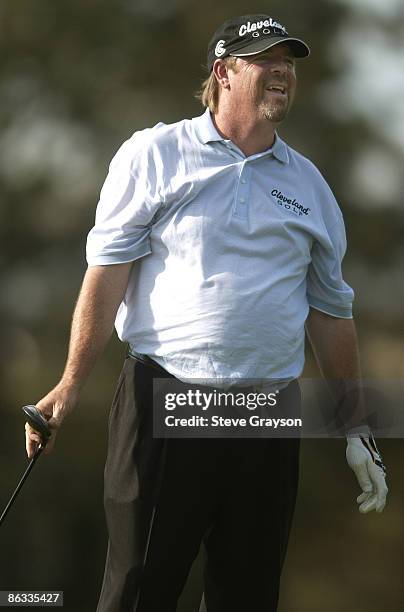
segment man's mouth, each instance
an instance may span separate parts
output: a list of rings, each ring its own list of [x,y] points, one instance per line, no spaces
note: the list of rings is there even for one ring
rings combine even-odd
[[[281,85],[271,85],[266,88],[267,92],[268,91],[275,94],[285,96],[286,94],[286,87]]]

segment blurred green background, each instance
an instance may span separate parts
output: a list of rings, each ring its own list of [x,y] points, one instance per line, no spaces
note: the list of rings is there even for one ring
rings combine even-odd
[[[25,466],[21,405],[37,401],[56,383],[63,367],[72,309],[86,265],[84,253],[86,235],[93,222],[97,199],[110,159],[120,144],[137,129],[200,114],[203,110],[193,96],[204,76],[205,48],[212,33],[228,16],[265,11],[286,25],[290,32],[307,40],[312,49],[311,59],[298,65],[299,88],[293,111],[279,133],[287,142],[315,162],[332,186],[346,218],[349,245],[344,274],[357,293],[355,310],[365,375],[369,378],[404,378],[404,104],[404,6],[402,0],[328,0],[259,2],[175,0],[58,0],[0,0],[0,313],[0,508],[5,504]],[[0,590],[58,589],[64,591],[66,611],[94,611],[102,579],[106,540],[102,501],[102,483],[108,409],[125,351],[115,337],[88,383],[78,408],[62,430],[54,454],[40,461],[0,533]],[[380,441],[389,470],[390,499],[384,515],[360,516],[355,507],[358,488],[344,458],[343,440],[304,440],[302,454],[302,474],[297,510],[284,577],[280,612],[400,612],[404,609],[403,546],[404,485],[402,476],[403,442],[397,439]],[[180,612],[198,610],[201,559],[197,560],[182,600]],[[306,375],[316,375],[309,350]]]

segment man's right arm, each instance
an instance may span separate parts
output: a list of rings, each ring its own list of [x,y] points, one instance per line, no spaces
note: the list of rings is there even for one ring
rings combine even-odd
[[[45,452],[50,452],[54,443],[55,436],[63,420],[74,408],[78,400],[80,392],[98,358],[106,346],[112,334],[115,319],[118,308],[125,294],[133,262],[121,264],[89,267],[85,275],[73,316],[68,355],[63,375],[57,386],[36,404],[37,408],[42,412],[47,419],[53,435],[47,445]],[[41,439],[27,423],[26,423],[26,447],[28,456],[32,458]]]

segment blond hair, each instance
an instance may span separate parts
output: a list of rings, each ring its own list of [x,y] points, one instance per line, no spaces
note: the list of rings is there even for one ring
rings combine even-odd
[[[195,95],[196,99],[198,99],[204,107],[209,108],[212,114],[216,114],[218,110],[219,98],[221,87],[212,69],[208,78],[203,81],[199,90]],[[228,69],[232,69],[234,72],[237,59],[236,57],[230,56],[223,59]]]

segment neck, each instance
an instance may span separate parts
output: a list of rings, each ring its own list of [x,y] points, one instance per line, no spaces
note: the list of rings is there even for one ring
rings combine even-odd
[[[240,113],[240,109],[236,109],[232,110],[221,107],[215,115],[212,115],[212,119],[217,130],[223,138],[231,140],[247,157],[264,151],[270,148],[273,144],[275,140],[275,125],[263,117],[261,119]]]

